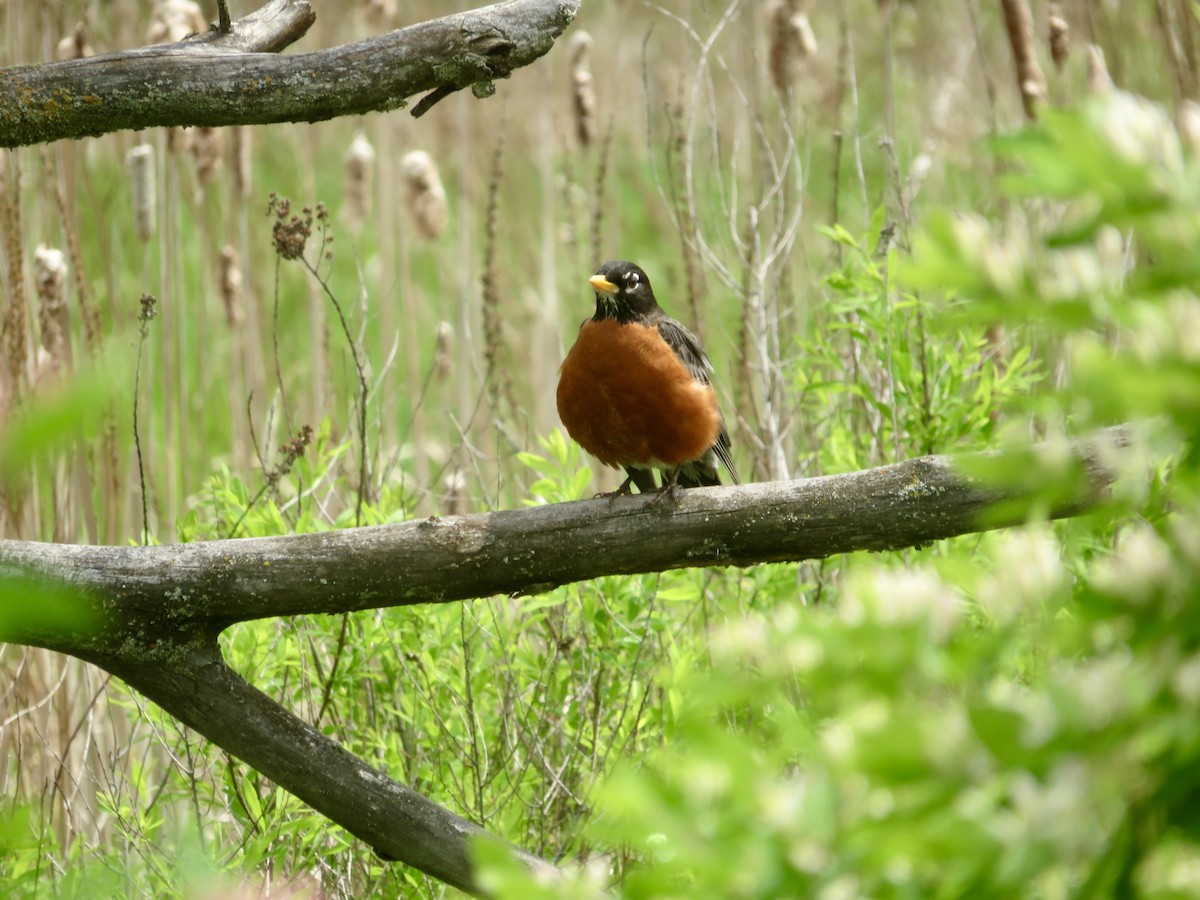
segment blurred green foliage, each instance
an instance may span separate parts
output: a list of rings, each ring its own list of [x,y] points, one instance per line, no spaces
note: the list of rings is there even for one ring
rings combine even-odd
[[[1105,513],[1053,528],[1040,524],[910,556],[907,564],[856,556],[847,562],[837,605],[800,610],[789,601],[723,618],[711,640],[712,664],[663,677],[680,698],[661,747],[644,757],[626,759],[605,783],[585,834],[608,853],[583,866],[566,887],[539,887],[501,854],[481,846],[478,857],[498,896],[599,896],[615,869],[617,896],[830,897],[1186,897],[1200,892],[1200,472],[1192,450],[1200,423],[1200,270],[1194,250],[1200,219],[1200,157],[1159,107],[1116,92],[1075,112],[1048,111],[1042,123],[992,145],[1007,163],[1013,204],[1001,222],[947,213],[923,232],[902,279],[927,304],[932,364],[951,349],[952,400],[930,400],[930,420],[970,425],[956,436],[906,420],[903,431],[932,446],[972,432],[984,446],[994,430],[984,392],[1015,398],[1036,387],[1026,403],[1035,430],[1080,432],[1112,422],[1135,422],[1131,446],[1100,449],[1122,478]],[[832,282],[842,320],[863,342],[884,330],[866,300],[879,292],[878,258],[841,231],[828,233],[847,248],[849,263]],[[1015,330],[1039,348],[1057,348],[1050,383],[1020,350],[1009,361],[985,362],[979,335],[995,325]],[[1062,452],[1029,453],[1019,466],[975,474],[1054,486],[1070,475]],[[855,390],[797,378],[802,399],[818,406],[832,390]],[[920,368],[893,352],[898,396]],[[857,465],[854,455],[835,444],[821,463],[830,468]],[[816,358],[836,352],[834,335],[805,345]],[[877,346],[864,349],[863,360],[881,366]]]

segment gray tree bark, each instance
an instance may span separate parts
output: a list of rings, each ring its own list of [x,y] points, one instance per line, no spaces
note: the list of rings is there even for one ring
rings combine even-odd
[[[494,92],[494,83],[544,55],[575,17],[580,0],[511,0],[403,28],[371,39],[313,52],[283,56],[276,53],[300,38],[316,19],[308,0],[274,0],[258,11],[234,23],[226,34],[215,29],[174,44],[150,46],[77,60],[0,68],[0,148],[159,126],[215,126],[315,121],[401,107],[416,93],[431,92],[413,108],[418,116],[441,98],[469,86],[479,98]]]

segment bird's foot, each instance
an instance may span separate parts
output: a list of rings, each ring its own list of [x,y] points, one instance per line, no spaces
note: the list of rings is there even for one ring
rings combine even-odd
[[[647,505],[649,507],[656,506],[665,499],[669,500],[672,506],[677,505],[678,501],[678,493],[681,489],[678,483],[680,469],[676,468],[672,473],[669,478],[664,478],[664,483]]]
[[[609,492],[600,492],[594,495],[593,499],[607,498],[611,507],[617,498],[623,496],[632,496],[632,490],[631,486],[633,481],[632,476],[626,478],[618,488]]]

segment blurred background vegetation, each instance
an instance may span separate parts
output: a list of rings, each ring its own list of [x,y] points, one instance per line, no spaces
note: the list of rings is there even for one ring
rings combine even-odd
[[[489,885],[501,896],[589,896],[610,878],[628,896],[1194,896],[1200,889],[1200,653],[1195,437],[1200,409],[1197,15],[1188,0],[1032,3],[1028,30],[1005,28],[1013,3],[585,2],[576,23],[545,59],[498,85],[494,98],[450,97],[418,121],[403,112],[308,125],[127,134],[0,153],[4,304],[0,343],[0,537],[114,543],[276,534],[573,499],[616,485],[615,473],[594,470],[556,427],[556,367],[593,301],[585,279],[603,259],[632,258],[647,270],[667,311],[696,328],[712,356],[745,479],[802,477],[1139,421],[1131,447],[1110,456],[1123,478],[1111,505],[1084,519],[962,538],[921,549],[784,566],[601,579],[537,597],[239,625],[222,636],[228,660],[256,685],[393,776],[527,849],[581,869],[576,882],[534,886],[490,847],[479,847]],[[0,877],[14,896],[160,896],[302,892],[334,898],[454,893],[371,852],[93,667],[39,650],[0,648]],[[177,3],[11,1],[0,7],[0,65],[34,62],[182,37],[216,14]],[[316,3],[317,25],[293,52],[332,45],[467,7],[463,4]],[[1069,474],[1049,452],[993,474],[1056,487]]]

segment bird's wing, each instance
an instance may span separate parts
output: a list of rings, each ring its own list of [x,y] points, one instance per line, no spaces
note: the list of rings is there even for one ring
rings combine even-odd
[[[668,317],[664,317],[657,324],[659,333],[684,364],[694,379],[705,384],[711,384],[712,365],[696,336],[682,324]],[[722,416],[720,432],[712,449],[725,466],[734,484],[741,483],[732,459],[730,438]]]
[[[710,374],[713,368],[697,337],[688,329],[673,319],[665,317],[657,323],[659,333],[688,369],[693,378],[705,384],[711,383]]]

